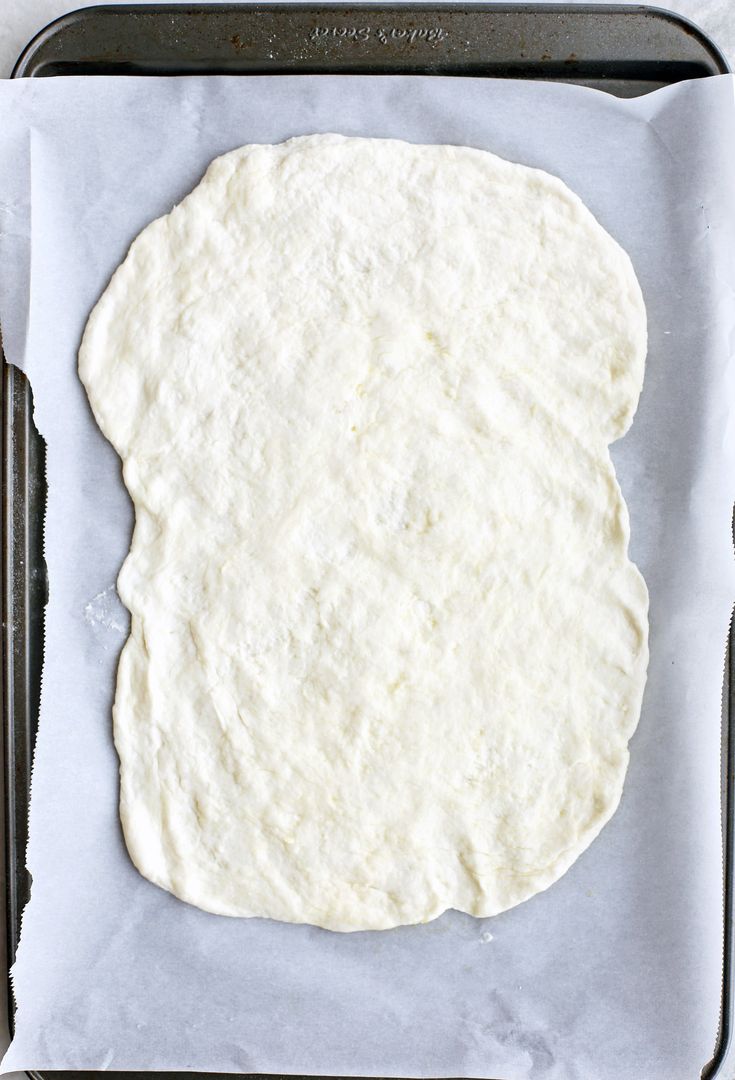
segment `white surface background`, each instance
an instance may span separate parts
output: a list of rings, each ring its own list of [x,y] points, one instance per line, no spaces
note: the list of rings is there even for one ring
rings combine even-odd
[[[16,58],[23,47],[38,31],[55,18],[84,5],[64,0],[0,0],[0,77],[8,77]],[[665,6],[686,16],[699,24],[716,42],[725,53],[731,65],[735,68],[735,0],[670,0]],[[6,1026],[5,981],[0,977],[0,1051],[4,1051],[8,1040]],[[4,949],[5,937],[4,930],[0,926],[0,949]],[[112,2],[110,0],[94,0],[99,4]],[[0,968],[5,963],[0,955]],[[19,1078],[25,1074],[12,1074]]]

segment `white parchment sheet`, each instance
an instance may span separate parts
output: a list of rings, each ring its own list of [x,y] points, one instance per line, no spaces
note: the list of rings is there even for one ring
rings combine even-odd
[[[35,392],[37,425],[48,442],[47,560],[50,583],[42,712],[35,768],[28,859],[34,882],[13,979],[19,1004],[17,1031],[3,1069],[151,1069],[558,1080],[693,1080],[712,1053],[717,1030],[721,973],[720,702],[726,633],[735,591],[730,519],[735,487],[735,432],[727,410],[735,392],[735,104],[731,77],[696,80],[628,102],[574,86],[431,77],[321,77],[161,79],[67,78],[0,84],[0,311],[8,360],[25,367]],[[632,551],[651,592],[651,671],[622,804],[614,819],[563,879],[542,895],[494,919],[479,920],[452,912],[425,926],[347,935],[261,920],[217,917],[187,906],[139,877],[126,856],[117,817],[117,761],[110,736],[116,663],[128,624],[112,587],[128,547],[132,516],[117,457],[96,428],[76,373],[76,352],[87,314],[138,231],[194,187],[211,158],[239,145],[321,131],[468,144],[559,174],[631,254],[648,306],[651,343],[643,395],[632,430],[612,451],[632,517]]]

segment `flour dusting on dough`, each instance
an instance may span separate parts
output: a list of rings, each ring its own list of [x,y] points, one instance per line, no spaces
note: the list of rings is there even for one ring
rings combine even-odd
[[[315,924],[337,930],[375,929],[431,920],[450,906],[483,917],[515,905],[555,882],[595,837],[619,803],[647,665],[647,591],[628,556],[629,521],[607,448],[629,428],[641,390],[646,346],[645,309],[629,258],[560,180],[478,150],[326,135],[238,149],[213,162],[201,183],[177,208],[142,231],[90,317],[78,362],[99,425],[118,451],[136,513],[135,533],[118,585],[132,622],[118,671],[113,730],[121,764],[121,815],[130,856],[145,877],[205,910]]]

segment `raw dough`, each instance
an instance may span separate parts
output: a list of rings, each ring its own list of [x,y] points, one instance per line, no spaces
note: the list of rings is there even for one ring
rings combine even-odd
[[[559,179],[477,150],[325,135],[238,149],[214,161],[196,190],[139,235],[89,319],[78,362],[98,423],[120,454],[136,514],[135,532],[118,584],[133,623],[119,666],[113,728],[121,763],[121,816],[130,855],[143,876],[212,913],[266,916],[344,931],[429,921],[451,906],[476,915],[494,915],[544,889],[561,876],[609,820],[619,801],[647,665],[647,592],[627,553],[629,522],[607,448],[631,423],[642,383],[646,345],[645,309],[630,260]]]

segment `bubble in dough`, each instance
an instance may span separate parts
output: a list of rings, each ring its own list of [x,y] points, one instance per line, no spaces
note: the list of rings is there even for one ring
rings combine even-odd
[[[121,765],[120,811],[130,858],[149,881],[210,912],[311,923],[340,932],[430,921],[449,907],[486,917],[515,905],[557,881],[596,836],[619,802],[647,666],[647,592],[641,575],[628,558],[629,520],[607,449],[630,425],[642,385],[646,340],[645,306],[629,258],[560,179],[479,150],[322,135],[237,149],[214,161],[193,193],[141,232],[87,321],[78,367],[100,427],[120,455],[137,522],[118,590],[133,619],[118,669],[113,731]]]

